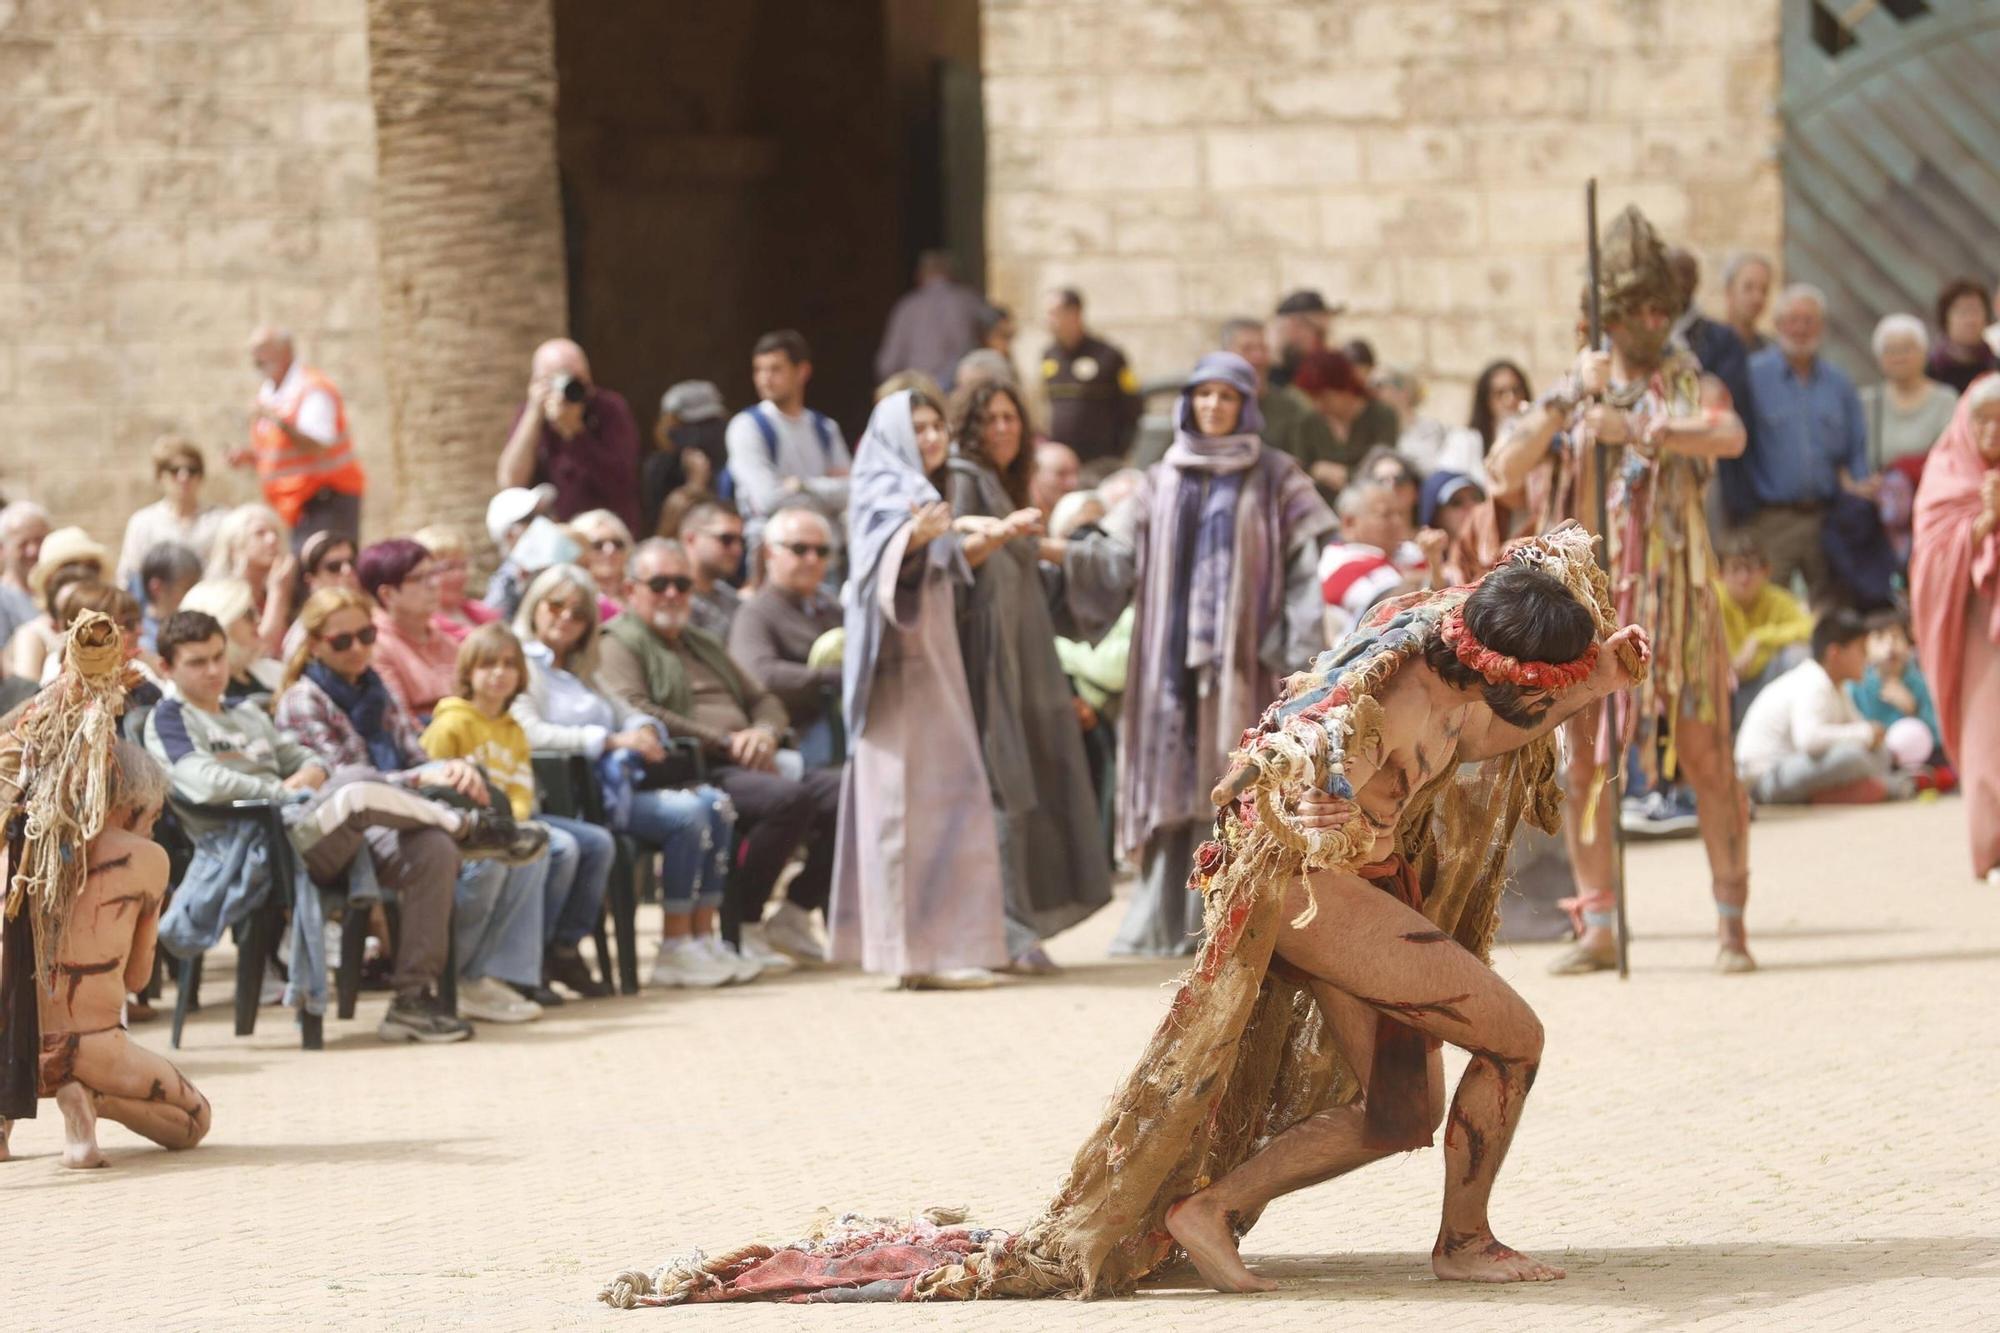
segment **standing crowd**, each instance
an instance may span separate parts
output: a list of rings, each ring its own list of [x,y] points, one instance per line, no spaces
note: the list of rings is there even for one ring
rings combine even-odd
[[[1674,628],[1656,679],[1570,746],[1583,784],[1608,763],[1628,772],[1625,827],[1658,836],[1699,828],[1710,847],[1726,969],[1743,969],[1744,802],[1866,802],[1964,784],[1976,872],[2000,884],[2000,749],[1977,742],[2000,706],[2000,388],[1988,288],[1953,282],[1929,319],[1894,313],[1873,334],[1881,380],[1861,389],[1821,355],[1825,298],[1747,254],[1726,267],[1722,318],[1698,310],[1693,256],[1663,249],[1666,277],[1607,317],[1608,342],[1540,397],[1511,358],[1483,369],[1462,424],[1441,417],[1416,376],[1333,334],[1341,309],[1310,290],[1285,295],[1268,318],[1229,318],[1159,416],[1122,351],[1089,328],[1083,292],[1049,292],[1037,383],[1017,380],[1014,317],[957,281],[945,256],[927,254],[884,334],[875,407],[852,449],[839,422],[809,406],[813,353],[798,331],[772,331],[749,350],[756,402],[732,414],[715,384],[685,380],[666,391],[650,437],[573,341],[543,343],[512,421],[495,421],[496,487],[478,534],[443,525],[361,543],[365,491],[338,388],[273,327],[252,334],[253,428],[223,458],[256,469],[265,502],[224,510],[202,501],[208,449],[170,435],[150,455],[162,498],[133,514],[115,546],[17,497],[0,512],[0,699],[10,709],[60,674],[67,627],[86,611],[116,623],[134,674],[124,732],[166,771],[172,798],[155,834],[176,867],[159,934],[169,953],[198,955],[275,893],[290,916],[279,968],[288,1002],[318,1013],[335,951],[364,935],[364,978],[392,992],[383,1038],[443,1042],[614,990],[602,923],[619,902],[656,890],[665,924],[646,979],[669,988],[742,984],[804,964],[853,963],[908,988],[973,987],[1055,969],[1044,942],[1106,905],[1120,859],[1139,877],[1113,950],[1160,956],[1193,952],[1204,924],[1188,878],[1230,750],[1280,688],[1385,598],[1477,580],[1515,539],[1588,514],[1600,483],[1612,498],[1611,556],[1638,620]],[[1598,843],[1577,843],[1579,972],[1602,964],[1607,940]],[[294,884],[221,809],[240,799],[279,802],[297,857]],[[1580,440],[1624,448],[1626,464],[1599,479]]]

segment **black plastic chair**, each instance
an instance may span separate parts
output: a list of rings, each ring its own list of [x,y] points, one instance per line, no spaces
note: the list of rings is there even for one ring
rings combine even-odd
[[[600,980],[627,995],[639,992],[636,916],[638,900],[652,887],[655,849],[648,848],[630,836],[613,831],[614,855],[604,906],[593,934]],[[533,755],[534,776],[542,806],[549,814],[591,823],[609,830],[600,787],[593,766],[584,755],[542,751]],[[608,919],[616,940],[616,978],[606,924]]]

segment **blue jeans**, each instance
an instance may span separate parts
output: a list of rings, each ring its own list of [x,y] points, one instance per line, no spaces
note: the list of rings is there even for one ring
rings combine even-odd
[[[550,830],[549,869],[543,892],[543,944],[574,945],[592,933],[599,921],[615,850],[612,834],[601,826],[565,817],[541,814],[536,819]]]
[[[630,816],[623,830],[643,843],[659,848],[662,854],[662,895],[664,911],[669,918],[686,918],[695,907],[713,908],[721,904],[733,843],[735,812],[727,796],[715,787],[701,786],[688,789],[641,790],[633,794]]]
[[[541,984],[543,945],[543,888],[551,865],[547,855],[514,868],[493,860],[466,861],[461,869],[455,893],[452,925],[458,975],[465,980],[487,977],[530,987]]]

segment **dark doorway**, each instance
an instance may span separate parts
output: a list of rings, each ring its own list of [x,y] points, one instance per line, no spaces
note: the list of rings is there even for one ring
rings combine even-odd
[[[684,378],[713,379],[733,409],[750,405],[749,347],[766,329],[797,327],[815,348],[813,400],[855,439],[871,405],[873,358],[888,308],[907,287],[917,251],[938,246],[959,252],[968,280],[978,282],[983,251],[983,133],[978,124],[978,6],[970,0],[735,0],[725,5],[684,0],[554,0],[559,87],[558,142],[566,230],[571,332],[589,351],[598,380],[625,393],[648,430],[665,387]]]

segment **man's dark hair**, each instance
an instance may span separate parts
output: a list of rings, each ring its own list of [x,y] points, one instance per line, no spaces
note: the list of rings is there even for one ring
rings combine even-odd
[[[765,333],[753,345],[752,358],[772,353],[783,353],[795,365],[807,363],[812,360],[810,347],[803,335],[793,329],[783,329]]]
[[[203,563],[200,555],[190,547],[178,542],[164,541],[154,545],[147,550],[140,564],[141,585],[149,598],[156,583],[163,587],[198,581],[203,571]]]
[[[156,636],[156,649],[165,664],[172,668],[179,647],[185,644],[200,644],[213,639],[226,637],[222,626],[214,617],[205,612],[184,610],[176,612],[161,625]]]
[[[357,559],[357,576],[365,592],[379,603],[381,589],[388,587],[400,588],[419,565],[430,557],[430,552],[418,542],[408,538],[394,538],[372,544],[362,550]]]
[[[979,333],[982,338],[989,336],[999,327],[1012,318],[1011,311],[1007,306],[996,303],[989,303],[984,306],[980,312],[978,320]]]
[[[1064,308],[1081,310],[1084,304],[1082,295],[1078,288],[1068,286],[1053,288],[1052,295],[1056,304]]]
[[[1343,347],[1344,354],[1359,367],[1372,371],[1377,366],[1377,357],[1371,343],[1364,339],[1350,339]]]
[[[954,443],[959,454],[982,463],[993,470],[1016,510],[1028,506],[1028,485],[1034,450],[1034,430],[1025,398],[1017,387],[1003,381],[988,381],[960,390],[953,395],[951,405],[951,424]],[[1020,445],[1015,457],[1004,469],[985,456],[981,442],[992,401],[1001,396],[1009,397],[1021,421]]]
[[[1944,335],[1951,307],[1968,296],[1976,298],[1984,305],[1988,298],[1985,286],[1973,278],[1961,276],[1949,282],[1940,290],[1935,305],[1937,327],[1940,337]]]
[[[1718,568],[1725,568],[1734,563],[1747,564],[1769,569],[1770,561],[1762,546],[1751,532],[1746,529],[1738,529],[1725,532],[1715,541]]]
[[[1523,662],[1568,663],[1583,655],[1596,637],[1595,616],[1556,577],[1531,566],[1510,563],[1499,567],[1485,577],[1466,599],[1463,610],[1467,628],[1482,645]],[[1459,661],[1454,648],[1439,638],[1425,650],[1425,664],[1447,684],[1458,689],[1479,688],[1485,703],[1502,720],[1523,728],[1535,726],[1549,705],[1547,701],[1524,706],[1520,687],[1511,683],[1493,684]]]
[[[1833,648],[1846,646],[1867,636],[1871,630],[1868,624],[1856,611],[1842,607],[1831,609],[1821,614],[1814,626],[1810,643],[1814,660],[1823,663],[1827,652]]]
[[[1480,434],[1485,449],[1489,451],[1496,441],[1500,423],[1493,412],[1490,401],[1493,381],[1502,373],[1512,372],[1519,382],[1524,398],[1532,398],[1530,382],[1524,370],[1514,361],[1499,358],[1482,369],[1474,386],[1469,416],[1469,426]]]

